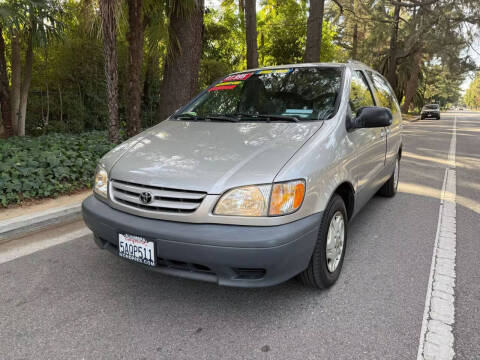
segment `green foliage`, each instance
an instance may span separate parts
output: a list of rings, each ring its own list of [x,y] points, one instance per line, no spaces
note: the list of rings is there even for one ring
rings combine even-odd
[[[245,54],[246,50],[244,30],[241,25],[241,21],[237,11],[238,10],[233,1],[224,1],[219,10],[215,9],[208,9],[204,17],[204,23],[205,31],[203,41],[203,50],[199,81],[199,88],[203,89],[225,74],[240,70],[245,67]]]
[[[13,137],[6,140],[0,140],[0,206],[4,207],[13,203],[18,203],[24,199],[49,197],[67,193],[80,189],[91,186],[98,159],[111,149],[113,145],[109,143],[104,132],[96,131],[77,135],[55,134],[55,133],[34,138],[26,137]]]
[[[306,37],[306,28],[308,7],[306,1],[287,0],[282,2],[273,0],[268,0],[258,15],[258,30],[260,39],[259,44],[259,64],[266,66],[270,65],[289,64],[302,62],[305,47]]]
[[[442,108],[446,108],[452,104],[456,104],[460,98],[460,86],[463,80],[463,77],[452,74],[450,70],[446,67],[443,67],[439,65],[431,65],[425,69],[423,79],[418,87],[423,90],[423,103],[416,104],[419,108],[426,103],[439,103]]]
[[[479,109],[480,107],[480,72],[477,72],[475,77],[474,79],[470,84],[469,88],[466,90],[464,98],[465,104],[470,108],[475,109]]]

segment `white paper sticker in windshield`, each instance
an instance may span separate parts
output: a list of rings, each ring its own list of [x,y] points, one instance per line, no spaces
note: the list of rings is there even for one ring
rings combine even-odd
[[[313,110],[311,109],[286,109],[283,115],[298,115],[298,116],[306,118],[313,113]]]

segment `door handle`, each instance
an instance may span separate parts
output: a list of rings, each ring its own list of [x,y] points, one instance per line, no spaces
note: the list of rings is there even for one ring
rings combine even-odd
[[[386,133],[385,129],[382,129],[380,135],[381,137],[385,137]]]

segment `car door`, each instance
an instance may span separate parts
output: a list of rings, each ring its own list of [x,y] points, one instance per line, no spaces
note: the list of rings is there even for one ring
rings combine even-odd
[[[401,121],[402,123],[401,111],[394,93],[391,87],[385,78],[378,74],[371,71],[368,75],[373,84],[374,93],[378,105],[389,108],[392,112],[393,118],[392,124],[386,128],[386,147],[385,170],[384,174],[382,174],[381,181],[386,181],[391,176],[401,142]]]
[[[384,169],[385,164],[386,138],[385,128],[359,128],[351,130],[346,134],[353,147],[355,153],[354,160],[351,165],[351,170],[356,182],[356,209],[360,209],[377,190],[380,184],[378,180]],[[357,113],[360,108],[376,105],[372,91],[365,75],[361,70],[352,71],[349,100],[350,118],[355,119]]]

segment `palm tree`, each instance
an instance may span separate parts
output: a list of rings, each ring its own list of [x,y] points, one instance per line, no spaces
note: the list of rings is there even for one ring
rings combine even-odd
[[[108,132],[109,140],[115,143],[119,142],[118,115],[118,79],[117,40],[117,14],[118,0],[100,0],[99,2],[102,21],[103,45],[104,43],[105,71],[107,88],[108,106]]]
[[[304,62],[316,62],[320,61],[321,50],[322,34],[322,30],[324,11],[324,4],[325,0],[310,0],[309,15],[307,25],[306,45],[304,57]]]
[[[3,23],[8,27],[8,31],[12,36],[12,40],[11,44],[12,48],[10,60],[12,71],[10,95],[8,101],[10,104],[10,121],[3,119],[4,125],[8,129],[12,125],[15,134],[21,136],[25,136],[25,126],[28,95],[32,76],[33,60],[34,62],[33,51],[34,46],[45,45],[50,41],[59,37],[63,29],[62,23],[58,19],[62,11],[61,3],[57,0],[10,0],[2,4],[0,11],[0,17]],[[22,39],[26,44],[25,61],[23,66],[21,62],[21,43]],[[2,72],[1,76],[5,81],[6,74]],[[4,51],[0,58],[5,56]],[[2,101],[5,101],[5,94]]]
[[[5,53],[5,41],[3,37],[3,27],[0,21],[0,99],[1,117],[3,125],[3,133],[0,131],[0,135],[8,137],[13,135],[13,128],[11,118],[11,111],[9,89],[9,83],[7,73],[7,65]]]
[[[164,67],[164,76],[160,92],[160,100],[157,112],[157,120],[162,121],[180,107],[190,100],[198,90],[198,78],[202,48],[204,0],[170,0],[168,8],[169,18],[169,40],[167,54]]]
[[[143,8],[143,0],[127,0],[128,10],[128,18],[129,28],[126,36],[129,44],[128,53],[128,82],[127,86],[128,90],[128,105],[127,109],[128,113],[128,135],[133,136],[137,134],[141,128],[141,76],[143,53],[144,33]]]
[[[257,68],[258,66],[257,36],[256,9],[256,0],[245,0],[244,6],[245,16],[246,44],[247,52],[247,68]]]

